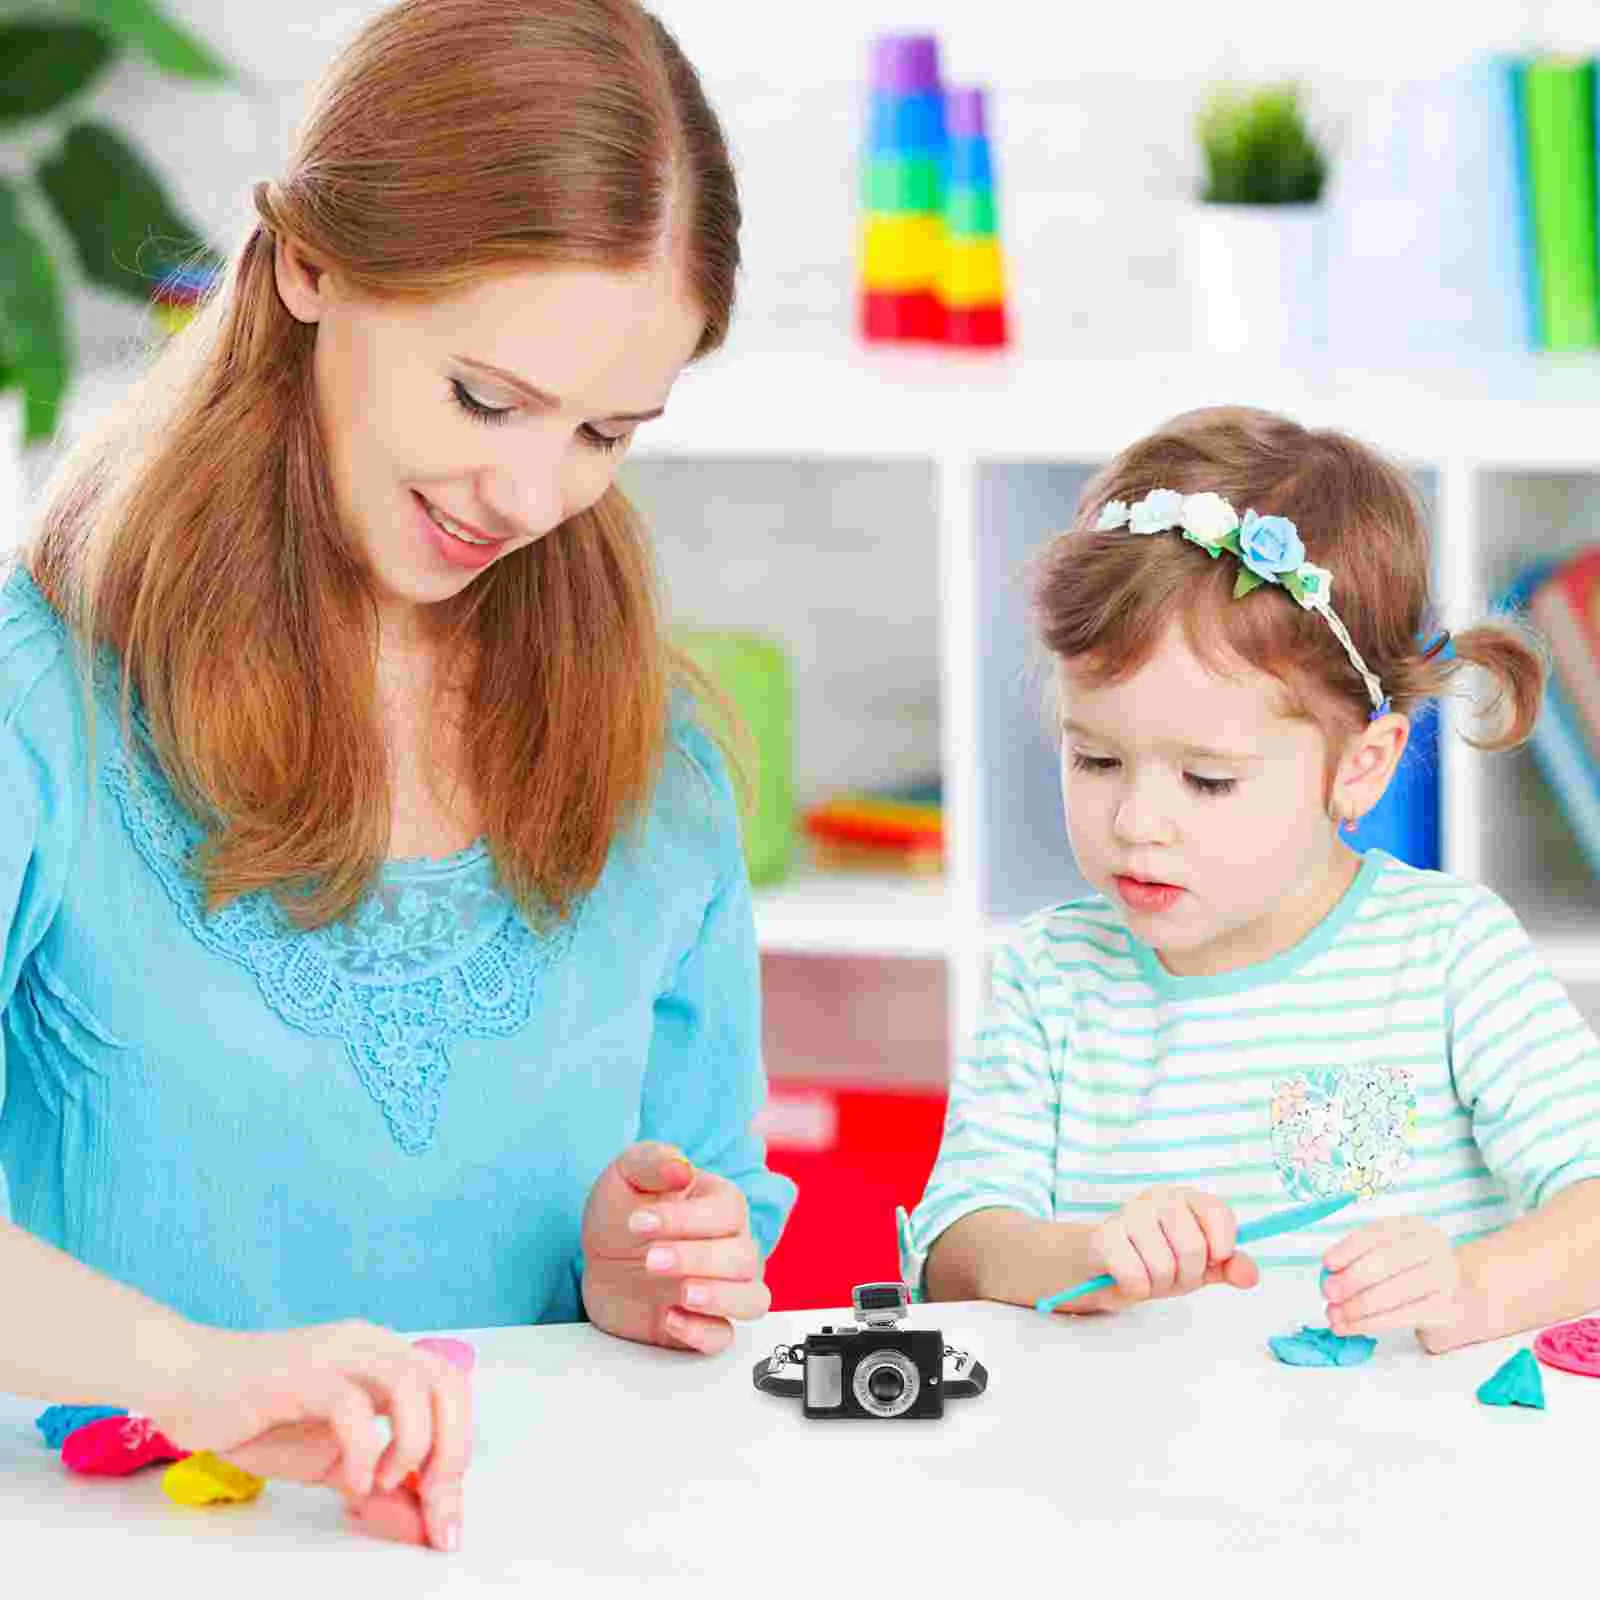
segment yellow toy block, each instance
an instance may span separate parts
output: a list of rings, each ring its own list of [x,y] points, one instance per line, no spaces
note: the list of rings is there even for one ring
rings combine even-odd
[[[869,216],[865,221],[861,242],[861,278],[864,289],[881,292],[901,292],[930,289],[938,282],[945,251],[945,229],[943,219],[936,214],[906,213]]]
[[[952,238],[945,249],[940,280],[940,297],[945,305],[955,307],[999,304],[1005,297],[1005,280],[1003,253],[997,238]]]

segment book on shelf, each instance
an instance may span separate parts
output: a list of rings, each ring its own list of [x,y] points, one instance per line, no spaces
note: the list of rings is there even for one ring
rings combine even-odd
[[[1527,62],[1521,80],[1524,141],[1539,284],[1541,325],[1545,347],[1555,351],[1591,348],[1600,342],[1600,264],[1597,260],[1595,170],[1596,139],[1593,61],[1582,57],[1542,56]]]
[[[1600,704],[1600,650],[1596,639],[1594,606],[1600,602],[1600,551],[1587,551],[1567,560],[1541,563],[1525,571],[1500,599],[1504,608],[1525,612],[1551,645],[1552,669],[1543,707],[1529,744],[1536,762],[1551,787],[1591,870],[1600,878],[1600,746],[1595,743],[1596,728],[1588,722],[1584,708]]]
[[[1571,709],[1593,757],[1600,762],[1600,547],[1595,547],[1559,564],[1537,587],[1529,598],[1528,613],[1549,644],[1554,675],[1571,704]]]

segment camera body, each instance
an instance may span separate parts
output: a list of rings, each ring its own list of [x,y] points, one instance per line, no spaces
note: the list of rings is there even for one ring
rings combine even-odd
[[[942,1379],[944,1340],[940,1331],[919,1329],[825,1328],[807,1337],[801,1348],[803,1364],[802,1411],[807,1418],[935,1418],[944,1415]]]
[[[946,1399],[979,1395],[987,1389],[988,1375],[983,1363],[947,1345],[940,1330],[897,1328],[910,1306],[910,1292],[902,1282],[859,1284],[851,1294],[856,1327],[826,1326],[797,1345],[779,1344],[773,1355],[756,1362],[752,1375],[756,1388],[770,1394],[800,1398],[805,1418],[941,1418]],[[793,1379],[783,1375],[784,1366],[800,1366],[803,1376]],[[953,1362],[947,1375],[946,1357]]]
[[[802,1367],[802,1379],[794,1384],[765,1383],[779,1392],[799,1392],[804,1416],[811,1418],[935,1418],[943,1415],[945,1388],[943,1377],[945,1346],[941,1331],[897,1327],[909,1310],[910,1293],[903,1283],[883,1282],[855,1286],[851,1303],[857,1326],[826,1326],[797,1345],[780,1352]],[[758,1368],[758,1386],[764,1381]]]

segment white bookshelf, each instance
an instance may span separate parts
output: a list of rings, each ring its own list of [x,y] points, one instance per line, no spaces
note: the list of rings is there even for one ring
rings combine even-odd
[[[1229,401],[1279,408],[1307,424],[1345,427],[1400,459],[1414,474],[1433,521],[1436,593],[1446,626],[1474,621],[1527,559],[1600,537],[1600,361],[1513,357],[1489,366],[1408,375],[1345,370],[1259,371],[1187,355],[1092,364],[863,350],[842,340],[826,351],[723,356],[681,382],[665,419],[640,435],[627,481],[653,520],[669,582],[675,569],[674,527],[692,520],[702,541],[697,583],[673,587],[677,610],[707,608],[732,621],[725,599],[703,595],[717,545],[745,560],[740,518],[719,515],[725,474],[750,498],[753,473],[802,474],[811,499],[867,468],[932,486],[932,501],[883,499],[864,535],[895,548],[904,564],[936,566],[934,590],[862,583],[845,564],[815,582],[816,593],[852,592],[865,615],[893,616],[896,606],[932,605],[934,652],[923,668],[938,700],[937,750],[946,792],[948,868],[944,889],[808,876],[757,896],[761,940],[771,951],[924,956],[937,949],[948,963],[947,1022],[951,1043],[971,1032],[983,1003],[988,953],[1028,909],[1083,890],[1062,834],[1054,754],[1043,736],[1017,569],[1047,535],[1066,523],[1085,478],[1125,443],[1188,406]],[[1600,1021],[1600,890],[1529,755],[1479,756],[1457,737],[1459,710],[1447,706],[1441,744],[1441,840],[1444,868],[1486,881],[1510,900],[1586,1013]],[[813,591],[789,581],[740,588],[742,620],[784,637]],[[862,781],[847,760],[829,770],[798,770],[802,792]],[[827,695],[829,713],[847,724],[853,713],[842,684]],[[684,500],[657,476],[669,463]]]
[[[1026,910],[1083,890],[1061,828],[1054,753],[1046,742],[1028,662],[1018,567],[1048,534],[1065,523],[1085,477],[1124,444],[1187,406],[1228,401],[1275,407],[1311,425],[1344,426],[1402,460],[1415,474],[1433,518],[1437,594],[1446,626],[1472,621],[1527,559],[1600,537],[1600,361],[1526,357],[1436,373],[1253,371],[1235,362],[1149,355],[1110,364],[863,350],[842,337],[829,349],[767,354],[726,352],[680,381],[664,418],[642,430],[622,479],[653,525],[675,620],[765,629],[789,646],[796,670],[796,777],[802,801],[838,788],[940,771],[945,787],[948,869],[942,882],[824,875],[806,869],[756,896],[762,949],[784,963],[787,1003],[797,1003],[793,958],[858,962],[867,982],[882,987],[897,961],[916,966],[921,995],[928,961],[946,964],[938,995],[948,1047],[970,1034],[983,1004],[989,951]],[[1585,1012],[1600,1021],[1600,889],[1528,754],[1481,757],[1458,739],[1448,707],[1441,742],[1441,841],[1445,868],[1490,883],[1516,908]],[[112,381],[102,378],[79,389],[80,419]]]

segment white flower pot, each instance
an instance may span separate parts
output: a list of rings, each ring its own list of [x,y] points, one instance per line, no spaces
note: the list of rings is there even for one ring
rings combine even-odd
[[[1180,213],[1180,265],[1192,299],[1195,346],[1203,351],[1278,359],[1305,359],[1324,350],[1327,334],[1327,211],[1323,205],[1194,205]]]

